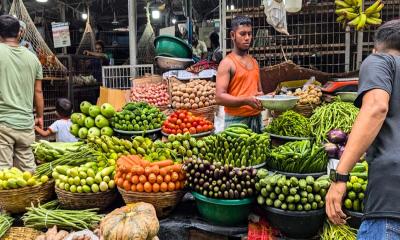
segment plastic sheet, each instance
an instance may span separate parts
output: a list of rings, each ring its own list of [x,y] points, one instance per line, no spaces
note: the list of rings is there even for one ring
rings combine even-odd
[[[267,17],[267,21],[270,25],[274,27],[276,31],[277,31],[284,34],[289,35],[287,28],[287,26],[285,4],[283,0],[263,0],[264,7],[264,11]]]

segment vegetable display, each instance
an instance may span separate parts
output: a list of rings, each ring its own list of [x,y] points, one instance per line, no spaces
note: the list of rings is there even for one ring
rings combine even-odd
[[[135,85],[135,86],[131,88],[130,97],[130,101],[135,102],[145,102],[151,104],[149,105],[158,106],[165,106],[169,104],[168,86],[166,82],[165,83],[151,84],[147,84]]]
[[[162,123],[165,119],[165,115],[157,108],[152,106],[147,103],[141,102],[136,102],[132,103],[127,103],[121,112],[117,112],[111,120],[111,124],[114,129],[126,131],[143,131],[156,129],[161,128]]]
[[[130,155],[128,156],[123,156],[117,160],[117,169],[115,179],[117,186],[127,191],[138,192],[170,192],[182,189],[184,185],[184,175],[182,172],[182,164],[176,164],[171,160],[167,160],[155,162],[152,163],[136,155]]]
[[[73,167],[66,165],[61,166],[57,166],[53,171],[52,175],[56,182],[56,187],[62,190],[68,191],[74,193],[88,193],[92,192],[95,193],[100,191],[104,192],[115,188],[114,175],[115,166],[101,167],[100,168],[96,162],[89,162],[85,164],[78,167]]]
[[[14,219],[10,216],[4,213],[0,213],[0,238],[9,230],[13,223]]]
[[[346,224],[339,224],[341,225],[332,224],[328,221],[326,221],[324,225],[322,234],[320,235],[321,239],[322,240],[342,239],[343,240],[356,240],[357,238],[357,229],[352,228]]]
[[[259,205],[265,205],[269,207],[279,208],[283,210],[294,211],[307,211],[320,209],[324,207],[325,201],[324,203],[325,196],[329,188],[330,184],[328,176],[323,176],[315,180],[311,175],[304,179],[299,179],[295,177],[288,177],[278,174],[269,174],[267,170],[259,170],[257,174],[258,182],[254,185],[258,193],[257,201]]]
[[[95,225],[99,223],[103,216],[97,214],[97,209],[77,210],[68,210],[60,209],[58,201],[55,200],[41,205],[28,207],[27,209],[28,211],[23,215],[22,219],[25,227],[31,227],[39,230],[47,228],[55,225],[62,229],[71,230],[75,230],[92,229]]]
[[[270,156],[267,162],[267,167],[272,170],[276,170],[284,172],[295,173],[315,173],[322,172],[326,171],[328,160],[325,151],[324,147],[317,144],[313,144],[308,140],[299,141],[289,142],[285,144],[272,149]]]
[[[113,131],[110,127],[110,118],[114,116],[115,110],[113,106],[109,103],[105,103],[100,107],[92,104],[86,101],[85,101],[80,104],[80,109],[82,113],[73,113],[71,116],[71,120],[73,124],[71,125],[70,130],[71,134],[81,139],[85,139],[89,137],[102,136],[102,135],[111,136],[113,135]]]
[[[296,92],[287,92],[287,95],[292,96],[296,96],[300,97],[298,104],[304,105],[309,104],[320,105],[321,103],[322,92],[320,88],[312,84],[307,86],[302,89],[299,88],[294,91]]]
[[[76,151],[79,147],[80,146],[84,144],[83,142],[67,143],[59,142],[49,142],[45,140],[40,140],[39,142],[35,142],[35,143],[31,145],[35,158],[45,162],[52,161],[59,158],[67,152],[71,152]]]
[[[327,133],[333,129],[341,129],[343,132],[348,133],[350,132],[359,111],[360,110],[351,103],[345,102],[337,101],[332,103],[321,106],[316,109],[310,119],[312,130],[316,138],[316,143],[321,143],[327,140]]]
[[[60,165],[65,165],[78,166],[85,163],[93,161],[97,161],[98,157],[101,157],[102,154],[96,151],[90,147],[86,145],[79,147],[79,149],[75,152],[70,152],[65,154],[61,157],[58,159],[51,162],[44,163],[40,165],[37,166],[34,176],[38,178],[45,176],[51,176],[53,169]]]
[[[42,184],[48,181],[50,179],[46,176],[38,177],[34,177],[31,173],[27,171],[23,172],[17,168],[13,167],[9,169],[4,169],[0,171],[0,190],[4,190],[21,188],[29,186],[34,186]]]
[[[254,166],[265,162],[269,153],[270,139],[268,134],[257,134],[248,129],[247,125],[241,124],[232,124],[226,129],[222,133],[206,137],[203,139],[206,144],[206,154],[203,158],[211,162],[220,162],[224,164],[230,164],[236,167],[249,166]]]
[[[368,176],[367,173],[368,167],[366,162],[361,163],[357,163],[350,173],[350,181],[346,183],[347,189],[346,195],[344,199],[344,207],[349,210],[358,212],[362,212],[364,208],[363,201],[368,182],[367,180]]]
[[[172,157],[174,161],[181,163],[191,157],[195,158],[198,157],[204,157],[206,152],[205,143],[203,140],[198,140],[187,133],[183,134],[171,135],[168,136],[168,142],[156,141],[155,140],[154,144],[156,148],[155,152],[161,152],[168,151]]]
[[[208,81],[204,80],[193,80],[186,84],[182,83],[181,84],[177,83],[172,83],[172,93],[171,91],[172,98],[172,107],[175,109],[195,109],[215,105],[215,93],[216,91],[215,86],[215,82]]]
[[[102,220],[100,224],[100,235],[101,239],[106,240],[114,240],[119,239],[128,240],[132,239],[141,240],[153,240],[158,239],[157,236],[159,229],[159,222],[157,218],[155,208],[150,203],[138,202],[140,203],[129,204],[126,206],[116,209],[110,213],[105,216]]]
[[[309,119],[308,119],[300,114],[291,110],[283,112],[283,114],[273,120],[264,131],[269,133],[282,136],[299,137],[309,137],[312,135],[311,130],[311,125]]]
[[[169,116],[165,122],[163,123],[162,130],[164,133],[169,134],[187,133],[194,134],[212,131],[214,127],[212,122],[209,121],[204,118],[195,116],[190,112],[186,110],[178,110]]]
[[[331,158],[340,159],[344,151],[346,142],[347,142],[348,136],[347,134],[339,129],[334,129],[330,131],[329,131],[327,136],[328,142],[324,144],[325,150],[326,151],[329,158]]]
[[[255,195],[255,178],[257,173],[256,169],[249,167],[236,168],[230,165],[218,163],[212,164],[208,160],[190,159],[184,163],[184,169],[187,178],[186,185],[188,187],[193,191],[195,191],[207,197],[225,199],[241,199],[251,197]]]

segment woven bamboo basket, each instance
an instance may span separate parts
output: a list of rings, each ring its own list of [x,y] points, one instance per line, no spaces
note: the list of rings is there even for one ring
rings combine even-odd
[[[163,218],[169,215],[173,211],[176,206],[181,200],[184,195],[185,191],[177,191],[160,193],[129,192],[123,189],[118,187],[118,191],[120,192],[125,203],[126,204],[137,202],[144,202],[152,204],[155,207],[158,218]]]
[[[26,207],[30,207],[32,202],[35,204],[39,202],[45,202],[52,199],[54,196],[54,179],[43,184],[31,187],[25,187],[16,189],[4,190],[0,190],[0,208],[10,213],[22,213],[26,211]]]
[[[189,111],[193,113],[194,116],[202,117],[214,123],[214,121],[215,115],[218,110],[218,106],[216,105],[212,105],[212,106],[195,109],[189,110]]]
[[[74,193],[67,191],[61,189],[56,187],[55,190],[58,199],[60,203],[63,208],[68,209],[79,209],[83,210],[84,209],[99,208],[100,210],[104,210],[108,207],[116,200],[118,192],[114,189],[105,192],[89,193]]]
[[[315,108],[318,107],[318,106],[314,104],[297,104],[294,109],[294,111],[306,117],[311,117]]]
[[[32,228],[22,227],[11,227],[1,239],[2,240],[35,240],[38,236],[42,234],[43,233]]]
[[[143,77],[134,79],[135,78],[131,78],[133,88],[136,86],[140,86],[150,84],[163,84],[163,83],[167,85],[167,89],[169,89],[169,85],[168,81],[163,79],[162,76],[158,75],[151,75],[147,74]],[[169,105],[164,105],[162,106],[156,106],[162,111],[167,110]],[[125,101],[130,102],[130,92],[129,92],[127,97]],[[167,90],[169,97],[170,95],[169,90]]]

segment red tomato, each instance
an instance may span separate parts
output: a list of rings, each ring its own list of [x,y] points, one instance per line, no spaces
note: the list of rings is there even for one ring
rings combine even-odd
[[[197,127],[198,125],[198,124],[195,120],[192,124],[193,127]]]
[[[186,122],[186,127],[188,128],[192,127],[192,125],[189,121],[187,124]]]
[[[177,119],[176,124],[178,125],[182,124],[182,120],[181,119]]]
[[[178,122],[177,121],[177,118],[175,117],[173,117],[169,119],[169,122],[174,123]]]
[[[183,131],[183,133],[189,132],[188,128],[185,128],[181,131]]]
[[[179,129],[179,125],[175,125],[174,129],[177,130]]]
[[[191,135],[192,134],[196,134],[197,132],[195,127],[190,127],[189,131]]]
[[[187,115],[189,116],[193,116],[193,113],[192,112],[188,112]]]
[[[186,114],[184,113],[180,113],[179,115],[179,119],[183,120],[184,118],[185,120]]]
[[[188,118],[186,116],[183,120],[183,122],[187,123],[188,122]]]
[[[192,123],[194,120],[194,118],[190,116],[187,117],[189,123]]]
[[[175,132],[177,133],[181,133],[182,134],[183,133],[181,129],[179,129]]]
[[[199,122],[198,120],[198,125],[204,125],[206,123],[202,120],[200,120]]]
[[[186,124],[185,123],[181,123],[183,124],[180,124],[180,129],[182,129],[186,128]]]
[[[166,132],[164,133],[171,134],[171,129],[167,128],[162,131]]]
[[[196,130],[199,134],[199,132],[203,132],[203,129],[201,125],[198,125],[196,128]]]
[[[169,123],[167,127],[172,129],[175,128],[175,124],[171,123]]]
[[[176,130],[175,129],[171,129],[171,134],[175,134],[173,135],[177,134]]]

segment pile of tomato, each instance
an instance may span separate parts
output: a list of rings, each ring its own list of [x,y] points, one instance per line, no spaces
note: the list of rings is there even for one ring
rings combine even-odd
[[[171,134],[186,133],[195,134],[212,131],[214,128],[213,123],[203,117],[199,117],[195,116],[190,112],[186,110],[178,110],[169,116],[165,122],[164,122],[162,127],[162,131],[167,134]]]

